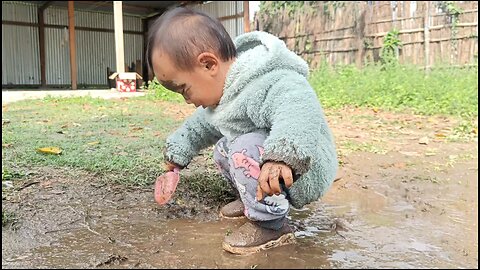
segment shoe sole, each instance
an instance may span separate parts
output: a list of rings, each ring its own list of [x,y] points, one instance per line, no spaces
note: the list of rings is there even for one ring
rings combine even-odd
[[[241,255],[250,254],[269,249],[281,246],[295,242],[295,237],[293,233],[288,233],[275,240],[273,240],[261,245],[252,247],[234,247],[224,242],[222,244],[223,249],[231,253]]]
[[[224,219],[233,220],[237,220],[245,218],[245,216],[244,215],[235,217],[227,216],[224,215],[220,212],[219,214],[220,218]]]

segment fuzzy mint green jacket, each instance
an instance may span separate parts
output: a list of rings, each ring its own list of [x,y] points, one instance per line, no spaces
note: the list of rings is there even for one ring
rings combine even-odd
[[[198,108],[191,117],[186,120],[180,128],[167,138],[165,155],[165,159],[185,167],[200,150],[215,143],[224,136],[230,141],[240,135],[252,132],[259,132],[266,135],[262,163],[266,161],[282,161],[291,167],[296,177],[294,184],[287,191],[291,205],[299,208],[321,197],[332,184],[338,167],[335,145],[321,106],[314,91],[307,81],[308,66],[304,60],[286,48],[285,43],[274,36],[264,32],[251,32],[239,36],[234,40],[238,55],[227,74],[223,94],[217,108]]]

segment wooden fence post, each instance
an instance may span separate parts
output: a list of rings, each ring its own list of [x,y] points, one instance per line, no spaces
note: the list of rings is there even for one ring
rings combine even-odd
[[[430,49],[429,45],[430,41],[429,19],[430,15],[429,11],[430,7],[430,1],[425,1],[425,6],[424,25],[424,38],[425,58],[425,70],[428,74],[428,72],[430,68]]]
[[[398,29],[397,20],[397,12],[398,2],[396,1],[391,1],[392,17],[392,22],[393,28],[399,31],[402,29]],[[397,60],[398,62],[399,58],[399,50],[398,46],[395,46],[394,50],[395,52],[395,57]]]

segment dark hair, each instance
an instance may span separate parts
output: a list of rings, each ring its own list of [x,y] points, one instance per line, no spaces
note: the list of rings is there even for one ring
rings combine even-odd
[[[231,38],[221,23],[204,13],[183,7],[178,7],[168,11],[160,16],[153,24],[149,30],[146,56],[148,68],[153,72],[152,58],[153,50],[159,47],[167,54],[169,55],[174,63],[179,69],[189,71],[193,70],[196,58],[201,52],[210,52],[215,54],[225,62],[237,56],[236,49],[234,44]]]

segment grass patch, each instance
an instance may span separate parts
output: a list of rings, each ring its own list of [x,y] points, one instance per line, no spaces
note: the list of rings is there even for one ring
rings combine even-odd
[[[453,128],[453,132],[452,132],[447,136],[447,140],[450,142],[462,142],[474,140],[478,140],[478,119],[463,119]]]
[[[207,169],[206,171],[199,173],[194,174],[184,177],[186,181],[182,181],[179,185],[183,185],[184,188],[189,191],[196,197],[202,199],[202,201],[206,200],[209,201],[225,203],[232,201],[235,197],[233,190],[228,184],[226,180],[219,174],[215,170],[211,169]]]
[[[2,208],[2,227],[4,227],[8,225],[10,225],[10,228],[15,229],[17,224],[18,220],[15,214],[12,212],[4,211]]]
[[[152,100],[161,100],[166,101],[181,102],[185,101],[181,94],[175,93],[167,89],[160,84],[156,77],[154,77],[154,79],[148,82],[147,86],[142,86],[142,88],[146,93],[146,95],[141,99]]]
[[[126,184],[142,185],[151,184],[154,180],[163,170],[163,149],[165,138],[182,122],[168,116],[160,103],[146,100],[106,100],[88,97],[77,97],[68,99],[48,98],[42,100],[24,101],[10,104],[3,109],[3,117],[10,121],[2,127],[2,144],[9,144],[2,151],[2,180],[6,177],[14,177],[3,168],[13,168],[17,171],[37,166],[48,166],[56,168],[79,168],[87,171],[104,175],[109,175],[109,179]],[[60,155],[51,155],[38,153],[36,148],[57,146],[63,150]]]
[[[2,144],[9,145],[2,150],[2,181],[22,177],[36,168],[47,167],[63,170],[67,174],[73,173],[79,170],[94,173],[100,181],[112,181],[126,185],[139,186],[151,185],[164,170],[163,149],[166,137],[184,122],[172,116],[172,108],[168,103],[158,102],[154,99],[146,98],[108,100],[88,97],[60,98],[48,97],[42,100],[33,100],[17,102],[4,107],[3,117],[8,120],[2,127]],[[192,167],[183,174],[179,187],[182,199],[194,198],[214,203],[231,201],[235,196],[228,184],[216,171],[212,158],[212,153],[204,151],[202,161],[192,163]],[[43,147],[58,147],[62,150],[61,154],[42,154],[36,150]],[[8,220],[8,215],[4,213],[4,219]]]
[[[353,66],[341,66],[334,68],[325,65],[311,73],[309,80],[323,106],[327,108],[339,108],[349,105],[376,108],[393,111],[409,111],[417,114],[430,115],[449,115],[469,118],[478,116],[478,79],[476,67],[460,69],[456,68],[440,68],[432,70],[428,76],[416,67],[403,65],[385,69],[378,65],[371,65],[359,70]]]
[[[2,167],[2,182],[6,181],[10,181],[15,179],[19,179],[26,175],[22,174],[24,173],[11,171],[10,170]]]

